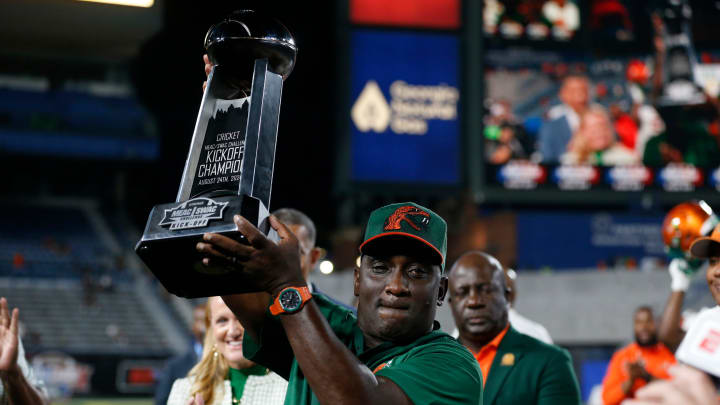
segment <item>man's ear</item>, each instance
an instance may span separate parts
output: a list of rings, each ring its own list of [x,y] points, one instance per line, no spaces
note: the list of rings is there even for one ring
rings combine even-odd
[[[356,267],[354,269],[354,296],[358,297],[359,295],[359,288],[360,268]]]
[[[441,278],[439,287],[438,292],[437,306],[441,306],[443,302],[448,291],[448,278],[443,276]]]
[[[310,261],[311,259],[310,268],[314,269],[318,262],[324,258],[326,254],[327,253],[325,249],[318,247],[313,247],[311,251],[310,259]]]

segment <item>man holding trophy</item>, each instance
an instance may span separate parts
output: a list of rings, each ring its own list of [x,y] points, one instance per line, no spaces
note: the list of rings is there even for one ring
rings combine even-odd
[[[434,320],[437,306],[441,305],[447,290],[447,279],[444,274],[446,243],[446,225],[443,219],[428,209],[412,203],[402,203],[381,207],[371,213],[360,250],[362,257],[360,267],[355,270],[354,291],[358,299],[357,318],[348,310],[318,295],[310,294],[300,269],[297,239],[286,226],[271,216],[271,225],[280,235],[280,243],[272,242],[244,218],[236,217],[237,227],[250,242],[249,246],[222,235],[207,233],[196,248],[206,256],[205,265],[231,267],[246,274],[248,282],[261,293],[224,296],[224,300],[246,327],[243,345],[247,357],[265,366],[289,380],[286,404],[365,404],[376,403],[407,404],[441,403],[446,404],[482,404],[482,381],[477,363],[469,352],[452,337],[438,330],[439,326]],[[399,212],[413,212],[409,215],[399,216]]]
[[[184,297],[221,296],[244,327],[243,352],[247,358],[275,372],[289,381],[285,404],[482,404],[482,380],[477,362],[467,350],[452,337],[440,331],[435,318],[436,308],[442,304],[448,284],[444,271],[448,228],[443,218],[426,208],[410,202],[381,207],[371,213],[361,247],[361,265],[355,270],[354,291],[359,300],[357,315],[321,295],[312,295],[302,274],[298,239],[287,226],[268,214],[282,85],[294,66],[297,48],[289,31],[280,23],[247,10],[236,12],[209,29],[205,42],[207,83],[176,202],[154,207],[136,251],[169,292]],[[190,403],[201,405],[205,398],[193,398]]]

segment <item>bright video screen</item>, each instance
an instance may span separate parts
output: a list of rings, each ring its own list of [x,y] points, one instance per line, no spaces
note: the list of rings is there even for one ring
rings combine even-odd
[[[719,33],[710,16],[720,17],[720,11],[714,2],[682,2],[660,1],[652,3],[615,0],[602,0],[583,2],[568,0],[486,0],[484,4],[485,65],[484,157],[487,164],[488,183],[512,189],[552,188],[569,189],[604,188],[623,191],[633,191],[655,188],[671,191],[685,191],[717,187],[720,162],[720,46],[708,40],[708,31]]]

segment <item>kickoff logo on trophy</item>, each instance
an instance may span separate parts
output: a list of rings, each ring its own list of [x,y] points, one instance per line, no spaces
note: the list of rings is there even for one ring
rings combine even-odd
[[[214,67],[209,74],[176,202],[157,205],[152,209],[142,238],[136,246],[136,252],[169,292],[187,298],[223,295],[244,292],[242,274],[225,267],[210,267],[203,265],[195,246],[206,232],[220,233],[241,241],[245,239],[238,231],[232,217],[239,213],[265,233],[274,233],[268,222],[273,170],[283,82],[294,68],[297,51],[294,39],[286,27],[276,20],[264,17],[248,9],[235,12],[209,29],[205,39],[205,48]]]

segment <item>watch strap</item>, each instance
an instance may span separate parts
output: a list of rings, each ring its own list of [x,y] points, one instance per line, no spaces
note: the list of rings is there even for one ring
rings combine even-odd
[[[285,291],[291,289],[296,291],[300,294],[301,302],[299,306],[296,310],[292,311],[293,313],[299,311],[305,304],[308,301],[312,298],[312,294],[307,286],[298,287],[290,286],[292,287],[287,287],[280,291],[273,300],[273,303],[269,306],[270,313],[274,316],[285,313],[290,313],[284,309],[280,301],[280,299]]]

